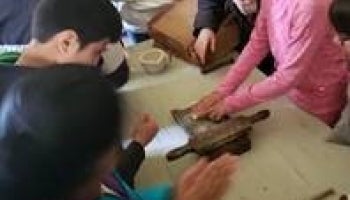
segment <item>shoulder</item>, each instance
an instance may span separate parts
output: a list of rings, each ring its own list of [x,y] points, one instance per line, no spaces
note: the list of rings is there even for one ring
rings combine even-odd
[[[319,0],[315,1],[301,0],[288,0],[292,2],[290,8],[290,9],[294,9],[290,12],[294,13],[292,15],[293,24],[297,26],[306,27],[310,30],[315,30],[319,31],[322,26],[323,32],[324,33],[328,32],[329,28],[331,27],[328,15],[331,2],[331,0]]]
[[[313,18],[322,17],[328,16],[328,11],[330,7],[331,3],[331,0],[319,0],[315,1],[301,0],[288,0],[293,2],[291,8],[295,9],[294,10],[295,15],[299,14],[300,15],[304,15],[309,16]]]

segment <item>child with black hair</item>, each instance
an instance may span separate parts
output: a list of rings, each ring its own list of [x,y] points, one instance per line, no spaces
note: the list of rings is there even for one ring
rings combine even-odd
[[[93,69],[82,66],[64,65],[56,66],[26,74],[17,79],[6,93],[0,108],[0,195],[2,200],[96,200],[141,200],[140,196],[120,179],[120,173],[114,170],[116,164],[120,158],[121,134],[121,119],[122,115],[118,102],[118,98],[114,92],[113,87]],[[211,162],[202,159],[183,174],[174,188],[173,200],[219,200],[228,186],[230,175],[237,169],[236,157],[225,155]]]
[[[33,14],[31,25],[31,39],[28,46],[17,60],[16,65],[19,66],[45,67],[52,64],[70,63],[87,64],[103,66],[101,70],[104,75],[113,81],[116,87],[119,87],[127,81],[129,69],[125,61],[125,55],[120,41],[121,37],[122,28],[120,16],[115,7],[108,0],[96,1],[64,1],[44,0],[38,2]],[[106,64],[102,58],[107,53],[112,54],[109,58],[109,61],[112,56],[113,63]]]
[[[336,38],[337,42],[341,45],[346,53],[350,69],[350,0],[334,0],[331,7],[330,12],[330,18],[339,36]],[[343,144],[350,145],[350,106],[349,99],[347,105],[343,111],[341,118],[335,127],[333,135],[330,136],[329,140],[332,141]]]
[[[116,62],[104,69],[104,75],[115,87],[119,87],[127,81],[128,77],[128,67],[125,61],[125,57],[119,42],[121,37],[122,28],[120,16],[116,9],[109,0],[41,0],[34,11],[32,23],[32,41],[19,58],[15,66],[9,65],[2,65],[0,68],[0,99],[8,86],[21,74],[38,69],[46,68],[56,64],[70,63],[92,65],[96,67],[101,60],[102,54],[108,49],[112,49],[112,57]],[[132,187],[134,182],[134,177],[145,157],[144,148],[147,144],[155,135],[158,129],[157,124],[150,114],[141,116],[139,121],[135,126],[132,136],[132,141],[124,151],[123,160],[119,165],[119,169],[125,181]]]

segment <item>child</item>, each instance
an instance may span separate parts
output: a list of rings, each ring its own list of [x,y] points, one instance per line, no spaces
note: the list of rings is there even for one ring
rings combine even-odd
[[[194,26],[194,35],[196,38],[194,45],[194,49],[201,63],[204,64],[208,52],[215,52],[216,46],[216,36],[215,34],[224,18],[231,14],[233,19],[237,23],[240,32],[239,37],[239,43],[235,49],[240,53],[249,40],[250,35],[253,28],[256,15],[259,11],[260,0],[198,0],[198,12],[195,19]],[[266,75],[271,75],[274,71],[272,54],[270,52],[266,58],[259,64],[258,68]]]
[[[31,40],[28,46],[17,60],[16,65],[20,67],[30,66],[38,68],[54,64],[71,63],[98,65],[103,65],[102,60],[102,54],[106,52],[112,53],[114,58],[114,63],[107,65],[102,69],[105,76],[113,81],[116,87],[123,85],[128,80],[128,67],[125,61],[125,55],[120,43],[122,28],[120,16],[115,7],[107,0],[97,1],[84,1],[80,0],[74,1],[62,0],[64,1],[44,0],[37,3],[37,6],[33,12],[33,16],[31,26]]]
[[[334,125],[339,118],[341,111],[345,107],[346,99],[347,74],[345,56],[339,46],[333,42],[334,32],[328,16],[331,0],[306,1],[302,0],[263,0],[256,24],[252,33],[250,40],[235,64],[230,70],[215,92],[204,98],[193,108],[194,115],[207,116],[217,120],[230,113],[238,112],[263,102],[285,95],[300,108],[318,118],[330,126]],[[271,76],[258,83],[244,87],[238,88],[270,49],[275,59],[276,72]]]
[[[32,39],[30,44],[18,59],[16,65],[9,64],[0,66],[0,99],[8,86],[12,82],[21,74],[34,70],[50,67],[51,65],[68,63],[85,64],[97,66],[100,60],[102,55],[106,50],[111,48],[113,56],[108,55],[116,59],[115,63],[109,65],[104,75],[116,88],[122,85],[128,80],[128,68],[124,58],[124,54],[121,50],[120,45],[114,45],[119,43],[122,29],[120,15],[109,0],[41,0],[34,11],[32,23]],[[132,142],[127,148],[122,157],[123,162],[120,162],[119,169],[122,173],[123,179],[131,186],[133,187],[134,177],[145,157],[144,147],[155,135],[158,129],[156,122],[151,116],[145,115],[135,127]]]
[[[140,200],[139,195],[120,179],[120,174],[116,172],[114,168],[119,159],[121,142],[121,115],[117,98],[111,85],[94,70],[81,66],[63,65],[41,70],[24,75],[17,79],[6,93],[0,109],[0,195],[2,200],[94,200],[98,198],[105,200]],[[199,161],[182,175],[174,189],[173,200],[219,200],[228,184],[230,175],[236,169],[236,158],[226,155],[210,163],[204,160]],[[102,180],[109,180],[104,183],[101,188]]]

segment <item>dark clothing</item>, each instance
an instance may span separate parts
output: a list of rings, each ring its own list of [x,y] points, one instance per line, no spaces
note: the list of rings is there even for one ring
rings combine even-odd
[[[224,19],[230,14],[232,14],[233,20],[236,22],[240,29],[240,40],[235,50],[241,52],[249,40],[251,32],[254,26],[255,16],[248,17],[241,12],[232,0],[198,0],[198,12],[195,19],[194,26],[194,35],[197,36],[202,28],[209,28],[216,32]],[[260,64],[258,67],[263,73],[267,75],[271,75],[274,71],[274,60],[271,52]]]
[[[30,39],[30,31],[32,15],[36,5],[39,0],[1,0],[0,3],[0,44],[27,44]]]
[[[132,188],[134,188],[134,178],[140,167],[145,158],[145,151],[142,145],[137,142],[133,141],[128,146],[124,151],[121,156],[121,158],[120,162],[117,167],[117,171],[118,171],[122,179]]]
[[[109,74],[106,74],[104,75],[108,80],[112,82],[113,86],[116,88],[118,88],[124,85],[128,81],[129,77],[129,68],[127,63],[126,60],[124,60],[119,67],[118,67],[116,71]]]
[[[1,65],[0,68],[0,99],[2,102],[2,99],[5,94],[5,93],[7,90],[11,85],[13,83],[23,74],[30,71],[34,71],[36,69],[33,69],[17,67],[10,65]]]
[[[144,148],[140,144],[136,142],[132,142],[122,153],[120,162],[118,166],[116,167],[124,181],[131,187],[134,187],[134,179],[137,172],[140,166],[145,158],[145,153]],[[0,103],[7,90],[14,82],[20,78],[22,74],[33,72],[42,69],[36,68],[32,68],[24,67],[9,65],[0,65]],[[127,76],[128,72],[127,67],[124,63],[125,66],[120,66],[117,71],[109,75],[109,79],[115,87],[123,85],[127,80]],[[121,81],[116,81],[113,78],[119,77]]]

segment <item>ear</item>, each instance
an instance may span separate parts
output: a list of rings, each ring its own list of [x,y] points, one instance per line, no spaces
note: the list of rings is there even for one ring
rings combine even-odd
[[[73,30],[68,29],[68,30],[61,31],[61,32],[57,34],[55,38],[57,42],[56,41],[58,52],[58,53],[62,55],[62,56],[67,55],[75,54],[80,49],[80,45],[79,38],[76,32]]]

